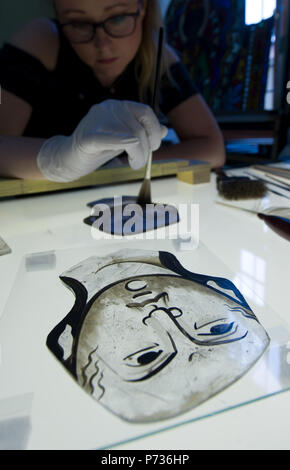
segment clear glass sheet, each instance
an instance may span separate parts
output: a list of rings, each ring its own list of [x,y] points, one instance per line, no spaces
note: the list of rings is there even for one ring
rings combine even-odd
[[[231,273],[221,260],[201,244],[196,250],[184,251],[180,240],[156,240],[136,241],[98,240],[95,248],[91,247],[64,250],[28,255],[22,260],[16,279],[0,323],[1,362],[0,367],[0,400],[18,395],[33,394],[33,400],[30,418],[31,428],[27,449],[95,449],[112,448],[118,444],[150,435],[222,412],[290,389],[290,369],[289,365],[290,339],[290,329],[270,307],[263,304],[263,300],[247,286],[247,292],[241,291],[271,339],[269,348],[253,367],[240,379],[232,385],[194,409],[175,418],[149,424],[133,424],[125,422],[108,411],[85,393],[46,347],[46,339],[51,330],[61,321],[74,305],[74,294],[59,280],[59,275],[81,261],[91,256],[103,256],[122,249],[142,249],[168,251],[174,254],[185,268],[193,272],[229,278],[239,287],[239,279],[236,273]],[[243,279],[240,284],[246,286]]]

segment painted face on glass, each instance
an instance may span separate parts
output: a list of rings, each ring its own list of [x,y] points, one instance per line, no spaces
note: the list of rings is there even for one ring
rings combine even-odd
[[[212,387],[218,371],[219,380],[236,373],[235,363],[243,356],[245,363],[253,357],[247,352],[250,344],[256,343],[262,328],[249,310],[238,306],[233,302],[191,281],[173,276],[158,275],[136,277],[116,283],[105,290],[92,302],[82,326],[77,345],[77,375],[79,383],[91,394],[111,407],[108,390],[113,382],[123,389],[128,391],[127,408],[132,400],[131,395],[138,390],[147,391],[158,397],[157,401],[167,402],[167,396],[174,394],[176,407],[188,406],[189,396],[196,393],[195,386],[203,388],[203,394]],[[222,366],[222,370],[216,369],[219,362]],[[169,401],[171,412],[174,404]],[[114,411],[119,412],[119,404]]]
[[[193,274],[197,282],[162,267],[158,260],[155,265],[122,261],[118,264],[111,259],[103,268],[101,262],[96,270],[95,259],[90,259],[75,268],[66,274],[81,281],[91,295],[80,318],[74,313],[65,319],[63,324],[53,334],[64,354],[58,356],[66,365],[86,392],[115,414],[129,421],[140,422],[152,421],[172,417],[193,408],[237,380],[255,363],[267,347],[269,340],[265,331],[245,301],[239,300],[239,293],[230,281],[222,280],[224,290],[216,289],[220,279]],[[50,341],[50,348],[56,353],[57,349],[54,342]],[[97,284],[101,287],[93,292],[93,286]],[[72,339],[67,340],[73,329]]]

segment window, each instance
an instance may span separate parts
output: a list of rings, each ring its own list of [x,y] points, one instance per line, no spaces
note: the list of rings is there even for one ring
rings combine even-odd
[[[271,17],[276,7],[276,0],[246,0],[246,17],[245,21],[247,25],[257,23],[264,19]]]
[[[245,21],[248,25],[257,23],[272,16],[276,7],[277,0],[246,0],[246,16]],[[266,90],[265,97],[265,110],[272,110],[274,107],[274,74],[275,52],[275,42],[274,31],[273,33],[272,44],[270,52],[268,74]]]

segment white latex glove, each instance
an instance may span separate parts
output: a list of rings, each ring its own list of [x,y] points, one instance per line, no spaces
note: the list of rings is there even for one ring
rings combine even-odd
[[[161,125],[150,107],[139,103],[127,101],[107,100],[92,107],[88,113],[81,121],[71,136],[55,136],[45,141],[37,157],[37,166],[46,179],[58,182],[67,182],[75,180],[95,170],[124,151],[127,152],[130,166],[135,170],[145,166],[149,155],[150,150],[154,151],[158,149],[167,132],[167,128]]]

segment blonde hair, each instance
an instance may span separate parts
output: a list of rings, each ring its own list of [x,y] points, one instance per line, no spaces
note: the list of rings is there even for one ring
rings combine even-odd
[[[142,40],[136,56],[135,65],[135,72],[139,87],[139,98],[141,102],[146,102],[148,99],[148,89],[153,94],[157,49],[159,29],[163,25],[161,13],[159,4],[159,0],[146,0],[146,10],[143,22],[143,31]],[[166,69],[164,54],[163,53],[162,72]]]

